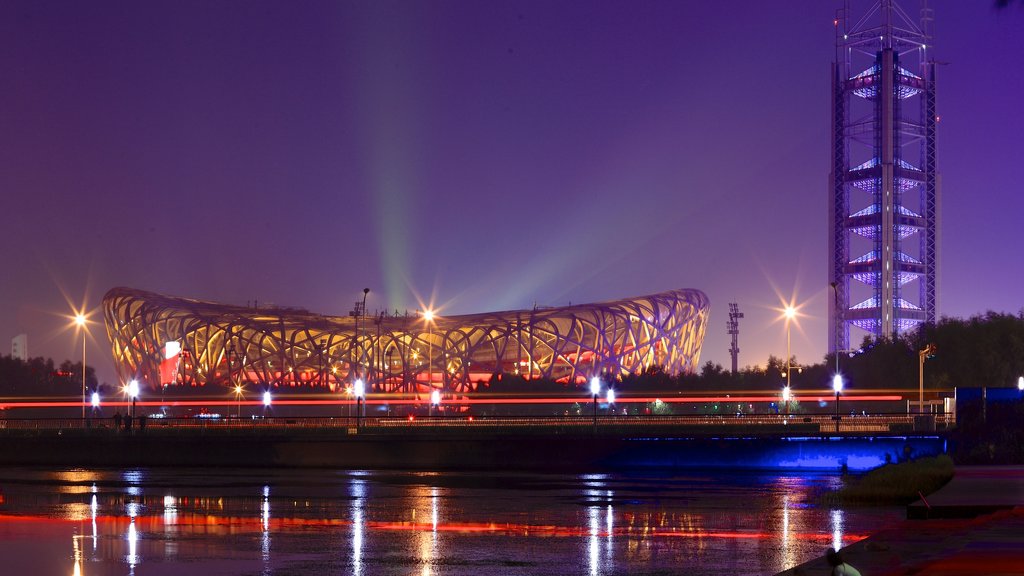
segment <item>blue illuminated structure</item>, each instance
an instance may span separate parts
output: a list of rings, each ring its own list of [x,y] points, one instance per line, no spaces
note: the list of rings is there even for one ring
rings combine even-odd
[[[893,0],[878,0],[862,18],[851,21],[848,7],[838,11],[834,24],[836,32],[836,56],[832,76],[832,167],[830,178],[829,283],[835,286],[836,294],[830,305],[830,348],[832,352],[850,350],[851,326],[872,336],[889,338],[915,329],[920,323],[936,321],[937,213],[939,189],[936,161],[935,61],[930,60],[932,11],[925,6],[916,22]]]

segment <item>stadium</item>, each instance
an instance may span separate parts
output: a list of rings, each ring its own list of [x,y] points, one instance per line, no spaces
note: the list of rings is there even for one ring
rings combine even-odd
[[[709,300],[702,291],[690,289],[673,290],[652,295],[600,303],[451,316],[435,316],[430,313],[326,316],[295,308],[235,306],[115,287],[103,299],[105,323],[120,381],[136,380],[152,389],[164,386],[226,386],[256,384],[268,387],[306,387],[338,390],[361,378],[374,393],[418,393],[435,388],[459,395],[485,387],[496,375],[511,374],[570,383],[583,382],[595,375],[612,378],[657,366],[669,373],[693,372],[697,366],[709,312]]]

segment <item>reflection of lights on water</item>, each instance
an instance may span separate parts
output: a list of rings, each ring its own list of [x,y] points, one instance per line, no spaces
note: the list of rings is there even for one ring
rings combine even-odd
[[[136,529],[134,517],[132,519],[128,528],[128,535],[127,535],[129,550],[127,559],[131,572],[134,573],[134,567],[139,561],[137,554],[137,547],[138,535]]]
[[[352,498],[352,553],[353,575],[358,576],[362,575],[361,554],[363,543],[364,520],[363,513],[364,501],[366,494],[366,481],[359,479],[352,479],[350,486],[350,495]]]
[[[172,525],[176,523],[178,510],[177,506],[177,502],[174,496],[169,495],[165,495],[163,499],[164,511],[164,525]]]
[[[92,537],[93,541],[93,549],[96,550],[98,537],[97,536],[97,525],[96,520],[98,509],[98,504],[97,495],[94,493],[91,498],[91,502],[90,506],[91,512]],[[95,484],[93,488],[95,491]]]
[[[261,558],[264,563],[264,573],[269,573],[270,549],[270,504],[269,499],[270,493],[270,489],[269,485],[264,485],[263,490],[263,500],[261,510],[261,524],[262,528],[261,543]]]
[[[590,506],[588,509],[589,526],[590,530],[588,550],[589,564],[590,572],[591,576],[596,576],[599,571],[599,509],[595,506]]]
[[[844,512],[838,508],[831,511],[830,519],[831,521],[833,548],[838,551],[842,548],[844,525]]]

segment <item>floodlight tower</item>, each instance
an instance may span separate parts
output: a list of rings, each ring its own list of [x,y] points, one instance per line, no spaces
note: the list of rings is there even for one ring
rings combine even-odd
[[[732,361],[732,374],[735,375],[738,370],[738,355],[740,351],[738,345],[739,324],[738,320],[744,317],[743,313],[739,312],[738,307],[738,303],[729,303],[729,319],[727,323],[728,334],[732,337],[730,352]]]
[[[921,323],[936,321],[936,283],[939,187],[936,163],[935,61],[930,60],[932,11],[923,0],[920,21],[915,23],[894,0],[875,0],[864,17],[851,22],[848,0],[845,7],[838,11],[834,24],[836,32],[836,58],[832,68],[832,163],[830,177],[829,283],[835,283],[836,296],[830,306],[830,350],[834,353],[850,349],[850,327],[855,327],[873,336],[890,338],[912,330]]]

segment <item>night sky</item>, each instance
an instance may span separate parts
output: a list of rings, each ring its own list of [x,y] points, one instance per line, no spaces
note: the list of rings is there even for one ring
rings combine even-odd
[[[702,359],[728,365],[727,304],[736,300],[742,309],[740,365],[764,364],[770,353],[785,356],[785,329],[776,309],[791,297],[804,306],[792,349],[799,362],[821,361],[827,345],[827,225],[830,79],[837,0],[698,2],[530,1],[78,1],[8,0],[0,5],[0,172],[3,281],[0,287],[0,350],[8,354],[10,337],[27,332],[31,356],[78,359],[81,344],[64,316],[83,302],[94,311],[88,355],[105,382],[116,378],[99,308],[102,295],[115,285],[242,305],[254,300],[344,316],[368,286],[367,309],[415,310],[430,302],[451,314],[609,300],[684,287],[704,289],[713,303]],[[942,180],[939,314],[964,317],[991,310],[1018,313],[1024,305],[1024,261],[1019,242],[1024,174],[1024,2],[999,11],[989,1],[933,0],[938,71],[938,164]],[[869,3],[853,1],[855,16]],[[915,15],[918,2],[900,2]]]

